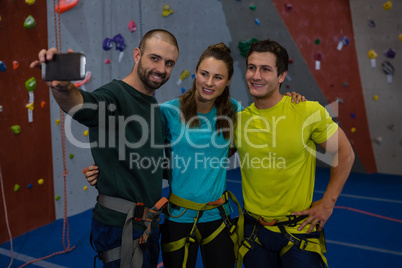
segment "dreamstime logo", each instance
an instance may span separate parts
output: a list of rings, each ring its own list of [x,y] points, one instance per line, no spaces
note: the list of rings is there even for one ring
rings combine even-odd
[[[233,123],[231,119],[224,116],[216,117],[214,121],[205,116],[199,115],[198,119],[203,122],[203,128],[189,128],[188,125],[198,117],[192,118],[185,124],[180,124],[180,129],[174,131],[180,133],[172,139],[169,144],[158,144],[155,140],[155,131],[159,130],[163,127],[155,122],[155,111],[159,109],[159,105],[155,104],[151,106],[150,113],[150,121],[138,115],[133,115],[126,117],[122,115],[115,115],[116,110],[116,106],[112,104],[107,105],[104,101],[97,104],[92,104],[86,103],[75,107],[69,112],[69,116],[65,118],[65,131],[67,139],[75,146],[81,148],[115,148],[118,152],[119,156],[119,160],[125,160],[129,151],[129,161],[133,165],[147,166],[150,162],[150,166],[159,166],[163,164],[160,159],[155,159],[143,160],[142,164],[138,155],[132,153],[133,150],[149,146],[152,148],[160,148],[173,147],[182,141],[194,149],[194,161],[199,164],[203,163],[212,162],[206,159],[201,158],[197,159],[197,149],[220,149],[228,147],[232,140],[226,140],[222,143],[222,138],[218,139],[219,134],[222,137],[221,131],[231,132],[233,128]],[[258,118],[258,127],[250,127],[252,120],[237,123],[241,128],[241,135],[244,135],[242,139],[237,139],[234,144],[238,147],[242,146],[241,142],[246,142],[247,146],[256,150],[268,147],[268,143],[271,148],[275,148],[279,145],[277,139],[280,134],[280,128],[282,120],[287,120],[285,115],[277,117],[272,117],[270,121],[263,117]],[[97,118],[97,141],[87,142],[79,141],[73,134],[72,119],[77,112],[86,110],[93,111],[93,116]],[[330,165],[337,165],[337,161],[333,161],[333,155],[326,151],[322,153],[304,144],[305,149],[311,154],[321,161]],[[304,133],[304,129],[309,127],[313,124],[321,121],[326,120],[330,117],[328,113],[324,115],[318,111],[308,117],[304,122],[301,130],[302,136]],[[262,167],[272,165],[281,168],[286,168],[286,161],[278,156],[271,155],[266,159],[261,159],[261,163],[257,163]],[[270,133],[271,140],[260,144],[256,141],[248,138],[253,132]],[[216,132],[214,123],[216,119],[223,119],[228,121],[230,127]],[[173,113],[177,115],[182,119],[183,115],[179,108],[175,106],[165,104],[163,109],[167,109],[167,113]],[[334,116],[338,116],[338,101],[325,106],[326,110]],[[128,128],[133,128],[135,125],[136,140],[128,140],[126,134]],[[331,146],[333,149],[337,147],[338,140],[336,136],[333,140],[337,143]],[[200,141],[198,136],[209,137]],[[216,163],[216,159],[212,163]],[[276,160],[274,165],[275,156]]]

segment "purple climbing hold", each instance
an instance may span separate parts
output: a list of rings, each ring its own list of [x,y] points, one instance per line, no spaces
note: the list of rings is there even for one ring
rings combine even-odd
[[[108,50],[110,50],[113,46],[113,40],[109,38],[105,38],[103,42],[103,49],[107,51]]]
[[[126,46],[123,36],[120,34],[118,34],[114,36],[113,39],[116,43],[116,49],[122,51],[124,50]]]

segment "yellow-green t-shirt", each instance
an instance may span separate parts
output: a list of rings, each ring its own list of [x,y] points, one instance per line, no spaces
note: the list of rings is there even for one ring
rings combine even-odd
[[[236,163],[240,166],[242,177],[242,186],[245,209],[252,214],[259,215],[268,220],[282,218],[294,212],[307,209],[311,206],[314,188],[316,160],[316,145],[325,142],[335,133],[338,128],[324,107],[317,102],[309,101],[296,104],[291,102],[291,97],[283,96],[282,100],[273,107],[259,110],[253,104],[238,114],[238,121],[234,136],[234,141],[240,157]],[[277,227],[268,229],[278,231]]]

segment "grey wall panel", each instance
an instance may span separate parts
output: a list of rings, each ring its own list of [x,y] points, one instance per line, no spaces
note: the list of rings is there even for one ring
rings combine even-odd
[[[398,37],[401,33],[402,25],[401,21],[402,11],[402,1],[392,1],[393,5],[390,10],[386,10],[382,7],[385,2],[380,2],[373,0],[365,1],[361,0],[350,1],[356,46],[359,64],[359,73],[361,77],[371,137],[374,144],[373,146],[377,167],[379,173],[402,174],[402,107],[400,103],[402,99],[402,76],[400,73],[402,69],[401,53],[402,43]],[[385,60],[389,62],[394,66],[395,72],[392,79],[392,83],[388,83],[386,76],[382,69],[381,65]],[[372,68],[368,52],[372,49],[379,55],[376,59],[376,67]],[[396,53],[395,58],[388,58],[383,54],[390,48],[394,49]],[[368,22],[369,18],[375,22],[376,27],[369,27]],[[377,102],[372,98],[375,96],[379,96]]]

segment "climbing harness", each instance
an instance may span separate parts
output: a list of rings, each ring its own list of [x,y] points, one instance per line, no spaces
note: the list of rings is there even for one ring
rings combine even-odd
[[[151,225],[154,221],[159,222],[159,216],[162,212],[162,209],[167,205],[168,201],[165,197],[161,198],[152,208],[147,208],[141,203],[136,203],[123,199],[100,194],[97,199],[99,205],[104,207],[127,215],[124,224],[122,234],[122,241],[121,246],[99,253],[97,257],[102,260],[103,263],[108,263],[116,260],[121,259],[120,267],[141,267],[143,262],[143,251],[149,247],[148,239],[151,234]],[[133,221],[145,223],[146,228],[143,234],[137,239],[133,240],[132,237],[133,226],[132,225]]]
[[[234,245],[234,251],[236,257],[239,247],[239,242],[242,241],[244,231],[243,227],[244,223],[244,216],[240,205],[235,196],[230,191],[225,191],[221,197],[218,200],[206,203],[198,203],[178,197],[171,192],[169,196],[169,203],[175,206],[184,208],[184,212],[175,217],[170,215],[169,210],[169,205],[167,211],[171,217],[177,218],[184,214],[187,209],[198,211],[197,215],[194,220],[194,223],[190,232],[187,236],[179,240],[167,243],[163,243],[161,246],[163,252],[172,252],[184,248],[184,258],[182,267],[185,268],[187,263],[189,247],[192,244],[197,242],[200,245],[204,245],[210,242],[224,230],[227,230]],[[221,217],[223,221],[221,225],[211,234],[207,237],[203,238],[197,227],[198,222],[204,211],[213,209],[218,208]],[[230,198],[237,206],[239,213],[239,217],[231,221],[222,205],[228,203]]]
[[[293,227],[297,226],[297,223],[307,218],[307,215],[300,216],[298,217],[294,215],[290,215],[283,218],[278,219],[274,219],[268,222],[264,221],[262,217],[259,217],[258,220],[250,222],[246,221],[246,224],[251,224],[255,225],[250,237],[243,239],[240,244],[236,267],[242,267],[243,258],[249,250],[253,249],[255,243],[257,243],[262,246],[262,245],[258,239],[258,234],[259,228],[266,226],[277,226],[279,229],[282,235],[284,235],[289,241],[287,245],[281,249],[280,256],[284,255],[284,254],[294,246],[295,246],[300,250],[304,250],[317,253],[321,256],[322,261],[325,263],[326,267],[328,267],[327,259],[323,254],[327,252],[326,249],[324,229],[320,233],[320,238],[298,238],[296,237],[286,230],[285,226],[289,227]]]

